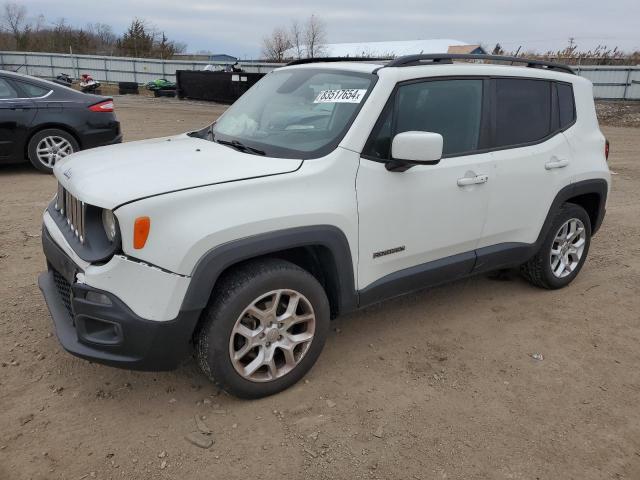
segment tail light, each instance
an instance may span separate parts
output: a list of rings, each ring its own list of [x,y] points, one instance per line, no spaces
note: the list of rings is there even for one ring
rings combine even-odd
[[[606,140],[605,145],[605,152],[604,150],[605,155],[605,159],[608,161],[609,154],[610,150],[610,144],[608,140]]]
[[[114,110],[114,104],[112,100],[108,100],[93,105],[89,107],[89,111],[90,110],[94,112],[113,112]]]

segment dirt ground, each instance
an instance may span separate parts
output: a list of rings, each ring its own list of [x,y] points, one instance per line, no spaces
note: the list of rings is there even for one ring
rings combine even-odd
[[[0,479],[244,479],[248,478],[335,479],[640,479],[640,162],[640,129],[604,126],[603,131],[611,142],[611,168],[616,174],[604,226],[593,242],[587,263],[574,283],[562,291],[544,291],[530,286],[514,274],[494,278],[478,277],[393,300],[337,320],[317,365],[301,383],[278,395],[257,401],[242,401],[217,391],[190,361],[173,373],[144,373],[119,370],[74,358],[61,349],[35,279],[45,266],[40,244],[41,214],[55,190],[55,180],[26,166],[0,167]],[[116,104],[127,141],[181,132],[206,124],[225,107],[166,99],[117,97]],[[203,450],[184,440],[196,427],[194,416],[201,416],[213,432],[214,446]],[[531,358],[541,352],[543,360]]]
[[[601,125],[627,127],[640,127],[640,102],[600,101],[596,103],[596,108]]]

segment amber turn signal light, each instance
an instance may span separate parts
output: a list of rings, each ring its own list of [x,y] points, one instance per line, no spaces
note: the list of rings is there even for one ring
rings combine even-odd
[[[150,218],[146,216],[136,218],[134,225],[134,236],[133,243],[134,249],[142,249],[145,245],[149,234],[150,228]]]

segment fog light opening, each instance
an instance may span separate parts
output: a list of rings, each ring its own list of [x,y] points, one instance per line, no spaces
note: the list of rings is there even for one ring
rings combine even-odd
[[[110,345],[117,345],[123,343],[123,332],[121,326],[115,322],[79,315],[76,319],[77,330],[81,340],[95,344]]]

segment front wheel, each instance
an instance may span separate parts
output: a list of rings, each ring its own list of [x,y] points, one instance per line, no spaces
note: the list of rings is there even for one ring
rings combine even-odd
[[[542,288],[551,289],[561,288],[569,284],[578,274],[586,259],[590,245],[591,235],[591,223],[587,212],[579,205],[567,203],[560,208],[553,221],[552,225],[539,250],[534,257],[522,266],[521,271],[524,277],[531,283]]]
[[[226,274],[217,284],[211,300],[204,313],[203,323],[197,334],[196,351],[198,362],[205,374],[222,388],[230,393],[243,398],[258,398],[274,394],[287,388],[302,378],[315,363],[323,347],[329,328],[330,309],[328,299],[322,286],[311,274],[289,262],[276,259],[266,259],[245,264]]]

